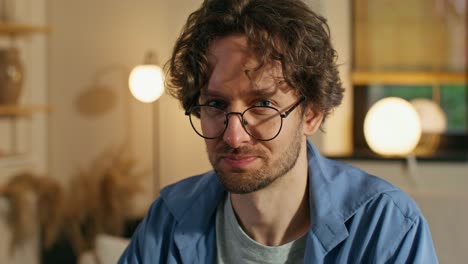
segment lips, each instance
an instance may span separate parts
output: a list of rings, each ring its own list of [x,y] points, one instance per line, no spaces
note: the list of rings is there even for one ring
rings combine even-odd
[[[233,171],[244,171],[250,168],[261,160],[265,159],[266,153],[260,149],[249,145],[245,145],[238,148],[233,148],[226,144],[223,144],[218,146],[215,153],[216,157],[216,165],[217,169],[225,169]]]
[[[222,156],[220,160],[229,166],[229,167],[238,168],[244,168],[250,165],[258,159],[258,157],[256,156],[252,156],[231,154],[231,155]]]

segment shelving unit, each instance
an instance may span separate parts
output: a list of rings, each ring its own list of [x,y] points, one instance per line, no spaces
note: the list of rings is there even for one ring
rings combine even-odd
[[[10,23],[0,22],[0,35],[7,35],[18,36],[31,34],[36,33],[47,33],[51,30],[48,27],[31,25],[15,23]]]
[[[25,106],[11,105],[0,105],[0,118],[5,117],[29,117],[35,113],[41,113],[39,112],[48,113],[52,111],[52,107],[45,105],[29,105]]]
[[[31,127],[24,128],[26,127],[17,126],[21,119],[26,119],[23,122],[29,123],[34,122],[31,118],[37,114],[46,114],[52,111],[50,106],[43,104],[33,104],[28,101],[21,104],[10,105],[0,104],[0,121],[2,122],[3,136],[8,138],[3,138],[3,144],[5,144],[2,154],[0,151],[0,166],[5,167],[14,164],[23,164],[27,161],[21,157],[25,155],[24,151],[19,151],[17,148],[20,142],[27,145],[27,151],[30,151],[30,147],[31,141],[30,137],[33,132]],[[33,34],[44,34],[50,31],[49,27],[26,24],[5,22],[0,22],[0,38],[13,39],[17,40],[17,39],[29,36]],[[26,138],[19,136],[21,134],[26,136]],[[31,89],[25,86],[24,89]],[[26,144],[22,141],[26,140]]]

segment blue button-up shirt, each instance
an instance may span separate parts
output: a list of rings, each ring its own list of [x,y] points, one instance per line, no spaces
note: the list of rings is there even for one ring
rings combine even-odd
[[[438,263],[428,225],[415,202],[401,190],[387,182],[349,165],[322,157],[309,141],[307,145],[309,170],[309,197],[311,225],[307,235],[307,241],[304,259],[306,263]],[[215,172],[210,172],[186,179],[163,189],[160,196],[153,204],[144,220],[139,226],[130,243],[118,263],[216,263],[216,239],[215,222],[217,206],[226,193],[219,181]]]

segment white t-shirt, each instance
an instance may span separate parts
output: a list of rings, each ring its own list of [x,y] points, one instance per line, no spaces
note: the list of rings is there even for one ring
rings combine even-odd
[[[218,263],[295,263],[303,263],[306,241],[306,234],[298,239],[279,246],[266,246],[259,243],[250,238],[244,231],[239,224],[233,210],[230,200],[230,196],[228,194],[217,208],[216,223],[217,260]]]

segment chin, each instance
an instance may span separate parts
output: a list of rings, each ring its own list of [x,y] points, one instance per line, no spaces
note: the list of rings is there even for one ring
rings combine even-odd
[[[218,178],[225,189],[231,193],[240,194],[245,194],[252,193],[259,190],[263,189],[270,185],[277,178],[265,177],[261,177],[262,173],[257,172],[255,173],[225,173],[217,171]]]

